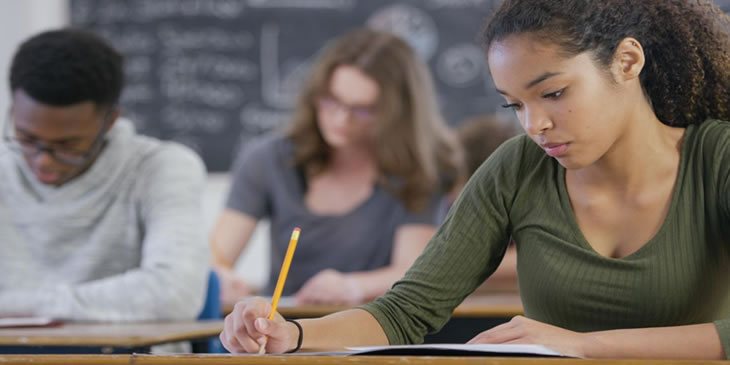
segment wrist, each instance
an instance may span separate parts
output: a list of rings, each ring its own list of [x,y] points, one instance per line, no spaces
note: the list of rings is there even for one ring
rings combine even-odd
[[[585,358],[595,358],[595,351],[592,351],[599,346],[599,336],[597,332],[587,332],[585,333],[578,333],[580,339],[579,344],[580,357]]]
[[[301,347],[303,339],[303,330],[301,326],[297,321],[290,319],[285,319],[289,327],[289,331],[291,335],[288,348],[289,350],[285,353],[293,353],[299,351]]]
[[[212,267],[215,271],[220,272],[233,272],[233,265],[225,261],[214,259],[212,265]]]
[[[232,270],[235,263],[235,259],[232,261],[228,259],[226,255],[222,254],[214,243],[210,247],[211,259],[213,267],[223,269]]]

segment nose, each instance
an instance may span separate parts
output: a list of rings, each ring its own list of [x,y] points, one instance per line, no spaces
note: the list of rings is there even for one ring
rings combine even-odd
[[[54,170],[57,165],[57,161],[54,158],[49,151],[42,150],[37,152],[34,156],[30,157],[32,161],[35,168],[42,170]]]
[[[523,124],[524,128],[528,134],[533,135],[537,135],[542,134],[553,127],[553,124],[551,119],[547,114],[540,110],[535,108],[526,110],[524,114],[523,119]]]
[[[332,116],[332,120],[336,122],[338,123],[336,124],[348,124],[351,114],[349,108],[343,106],[339,106],[333,110]]]

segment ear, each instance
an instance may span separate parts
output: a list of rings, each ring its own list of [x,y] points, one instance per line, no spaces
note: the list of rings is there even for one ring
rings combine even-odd
[[[623,81],[633,80],[638,78],[645,63],[645,58],[643,48],[639,41],[631,37],[627,37],[620,41],[616,49],[614,56],[614,69],[616,80]]]
[[[121,112],[120,108],[116,107],[114,109],[110,111],[110,117],[109,115],[110,120],[106,128],[106,132],[108,132],[115,124],[121,113]]]

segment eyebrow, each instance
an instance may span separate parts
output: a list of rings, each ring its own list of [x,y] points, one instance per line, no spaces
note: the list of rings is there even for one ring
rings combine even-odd
[[[16,126],[15,128],[17,132],[19,132],[25,137],[30,138],[34,140],[42,140],[49,143],[56,144],[63,144],[72,142],[76,142],[83,139],[83,137],[79,136],[66,137],[57,139],[47,139],[39,138],[36,135]]]
[[[374,102],[370,103],[357,103],[351,104],[345,103],[342,99],[335,95],[331,92],[326,93],[325,95],[333,99],[337,102],[343,105],[345,105],[351,108],[373,108],[377,105],[378,99]]]
[[[524,89],[528,89],[554,76],[562,74],[562,72],[546,72],[544,73],[533,80],[527,83],[524,87]],[[496,91],[503,95],[507,95],[508,94],[504,91],[496,87]]]

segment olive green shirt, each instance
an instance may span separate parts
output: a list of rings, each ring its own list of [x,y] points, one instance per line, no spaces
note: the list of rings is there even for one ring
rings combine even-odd
[[[583,236],[576,221],[565,184],[565,169],[526,136],[518,136],[505,143],[480,167],[450,211],[445,221],[422,254],[403,278],[383,296],[362,307],[376,317],[392,344],[421,343],[425,334],[438,331],[449,319],[454,308],[496,269],[512,236],[517,244],[519,283],[526,317],[564,328],[580,332],[625,328],[639,328],[715,322],[726,355],[730,358],[730,165],[730,123],[710,120],[700,125],[688,127],[684,135],[680,166],[668,213],[656,235],[635,252],[623,258],[605,257],[596,252]]]

